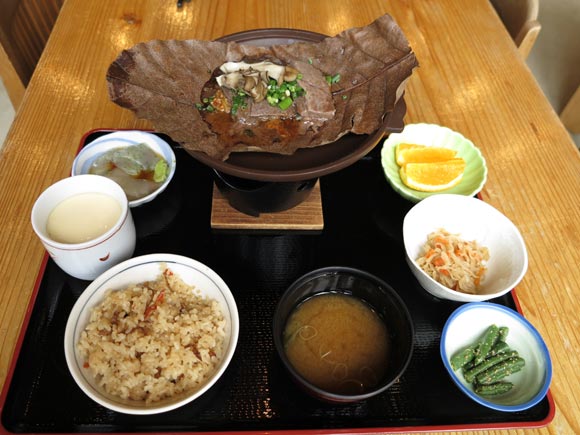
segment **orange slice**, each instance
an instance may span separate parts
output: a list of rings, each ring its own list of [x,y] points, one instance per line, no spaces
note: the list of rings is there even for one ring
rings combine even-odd
[[[403,155],[409,150],[425,148],[425,146],[423,145],[414,144],[410,143],[400,143],[396,145],[395,150],[395,159],[398,165],[401,166],[404,164],[404,160]]]
[[[461,181],[466,165],[464,160],[459,158],[439,162],[421,163],[408,163],[400,168],[400,176],[403,183],[412,189],[427,192],[434,192],[448,189],[456,185]]]
[[[449,148],[435,147],[413,144],[401,143],[396,146],[395,151],[395,158],[398,165],[402,166],[408,163],[420,163],[437,162],[449,160],[455,158],[457,151]]]

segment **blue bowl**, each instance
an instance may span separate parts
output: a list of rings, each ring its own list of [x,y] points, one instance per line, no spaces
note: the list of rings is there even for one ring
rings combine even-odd
[[[542,337],[530,322],[517,312],[504,306],[487,302],[474,302],[463,305],[455,310],[448,319],[443,329],[440,344],[440,352],[443,363],[451,378],[463,393],[475,402],[492,409],[507,412],[516,412],[528,409],[539,403],[547,394],[552,378],[552,365],[549,351]],[[491,324],[499,326],[508,326],[509,332],[506,341],[510,348],[517,351],[526,363],[522,370],[509,376],[506,380],[510,381],[515,385],[509,392],[495,396],[479,396],[473,390],[473,385],[464,380],[461,369],[454,371],[450,363],[450,358],[457,352],[480,339]]]

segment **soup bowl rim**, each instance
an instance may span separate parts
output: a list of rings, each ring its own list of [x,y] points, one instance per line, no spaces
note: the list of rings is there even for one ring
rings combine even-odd
[[[327,266],[307,272],[294,281],[286,290],[280,298],[275,311],[273,321],[273,335],[275,347],[280,359],[292,378],[303,390],[319,399],[329,402],[337,403],[358,402],[380,394],[392,386],[402,375],[408,367],[412,358],[415,338],[414,326],[410,312],[400,295],[389,285],[385,281],[373,274],[360,269],[346,266]],[[355,275],[373,282],[386,293],[393,298],[407,325],[410,338],[407,354],[393,376],[389,377],[386,381],[382,381],[375,387],[361,394],[344,394],[334,393],[319,387],[309,381],[296,370],[289,360],[284,349],[282,336],[288,317],[296,307],[307,299],[316,295],[331,293],[347,294],[361,299],[368,304],[375,310],[379,311],[371,302],[357,296],[348,291],[342,290],[329,290],[315,291],[307,296],[299,298],[291,303],[291,307],[286,316],[282,316],[282,308],[294,295],[295,290],[308,281],[319,276],[338,273]]]

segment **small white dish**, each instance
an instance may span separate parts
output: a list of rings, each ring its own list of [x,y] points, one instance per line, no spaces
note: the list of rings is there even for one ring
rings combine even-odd
[[[552,379],[552,365],[550,355],[544,340],[532,324],[517,312],[504,306],[487,302],[479,302],[465,304],[455,310],[447,320],[442,332],[440,344],[440,353],[443,363],[451,378],[463,393],[476,402],[491,409],[507,412],[516,412],[525,410],[534,406],[546,396]],[[496,396],[478,396],[473,390],[473,386],[464,379],[460,369],[455,371],[451,368],[450,359],[454,354],[480,339],[487,329],[492,324],[509,327],[509,331],[506,341],[510,348],[517,351],[520,357],[525,360],[525,365],[522,370],[505,378],[514,384],[513,389],[506,393]]]
[[[433,124],[420,123],[406,125],[401,133],[391,133],[385,141],[381,150],[381,162],[386,178],[393,189],[408,201],[417,202],[434,195],[442,194],[458,194],[468,196],[474,196],[482,189],[487,179],[487,168],[485,160],[480,150],[468,139],[461,134],[446,127]],[[395,160],[395,147],[401,143],[409,143],[430,146],[449,148],[457,151],[457,156],[465,159],[466,165],[462,179],[458,185],[440,192],[424,192],[412,189],[402,182],[399,172],[400,168]]]
[[[209,390],[224,373],[232,358],[237,344],[239,332],[239,317],[235,300],[226,283],[211,269],[198,261],[182,256],[170,254],[151,254],[130,259],[113,267],[94,280],[81,295],[71,310],[66,326],[64,337],[64,347],[66,360],[70,373],[83,392],[97,403],[111,410],[123,413],[141,415],[155,414],[170,411],[191,402]],[[180,277],[186,284],[195,286],[196,291],[219,302],[226,321],[226,334],[223,346],[223,357],[211,376],[202,383],[198,389],[176,397],[149,404],[139,401],[124,400],[107,394],[84,364],[83,358],[78,354],[77,345],[82,331],[89,321],[92,309],[100,304],[109,290],[118,290],[126,288],[131,285],[157,279],[161,272],[161,264],[165,264],[169,269]]]
[[[412,272],[426,291],[439,298],[463,302],[483,301],[501,296],[512,290],[521,280],[527,271],[528,263],[528,256],[524,241],[517,227],[502,213],[490,205],[479,199],[461,195],[441,194],[429,197],[414,205],[405,216],[403,223],[403,236],[407,262]],[[488,248],[490,257],[486,265],[487,269],[477,294],[466,294],[446,287],[435,280],[422,270],[416,261],[422,253],[422,248],[426,242],[429,234],[441,228],[452,234],[457,234],[465,241],[475,241],[481,246]]]
[[[169,172],[167,177],[161,186],[156,190],[148,195],[138,199],[129,201],[129,207],[136,207],[151,201],[158,195],[166,189],[174,175],[176,167],[176,157],[170,145],[165,141],[156,135],[146,132],[134,130],[127,130],[107,134],[100,137],[91,142],[82,148],[73,163],[71,174],[74,176],[89,173],[89,169],[96,159],[106,152],[112,149],[135,145],[142,143],[146,144],[155,152],[164,158],[169,166]]]

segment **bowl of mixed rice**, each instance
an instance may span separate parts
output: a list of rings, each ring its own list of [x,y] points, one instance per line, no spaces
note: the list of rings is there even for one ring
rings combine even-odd
[[[114,411],[129,414],[155,414],[172,410],[191,402],[209,390],[224,373],[234,354],[239,334],[239,319],[236,303],[226,283],[212,270],[196,260],[172,254],[151,254],[128,260],[112,268],[93,281],[81,295],[71,311],[66,327],[64,340],[65,356],[70,373],[82,391],[99,404]]]

